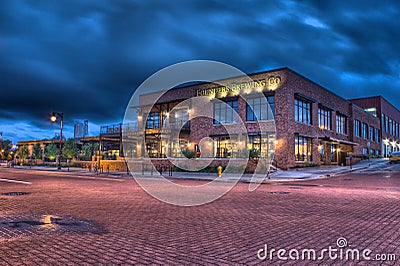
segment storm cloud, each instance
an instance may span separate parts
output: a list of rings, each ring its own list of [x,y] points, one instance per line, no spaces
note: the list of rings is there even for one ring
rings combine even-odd
[[[399,74],[400,42],[400,6],[397,1],[141,1],[116,0],[112,1],[90,0],[68,1],[10,1],[0,1],[0,129],[5,137],[15,140],[51,137],[58,128],[47,120],[52,111],[64,111],[67,137],[71,137],[74,120],[89,119],[91,134],[98,134],[100,124],[121,122],[126,107],[133,92],[148,76],[169,65],[188,60],[204,59],[220,61],[234,66],[248,73],[287,66],[346,98],[381,95],[400,108]]]

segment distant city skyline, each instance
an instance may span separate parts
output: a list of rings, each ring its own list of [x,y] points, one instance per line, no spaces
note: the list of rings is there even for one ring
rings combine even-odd
[[[249,2],[201,1],[141,1],[137,2],[124,0],[106,1],[75,0],[71,1],[4,1],[0,2],[0,93],[0,130],[3,134],[3,139],[11,139],[14,143],[20,140],[51,138],[58,130],[58,125],[48,120],[53,111],[65,113],[64,133],[66,137],[74,137],[74,121],[89,120],[89,135],[98,135],[101,125],[120,123],[123,119],[124,111],[134,90],[150,75],[163,68],[182,61],[202,59],[220,61],[236,67],[244,72],[249,73],[287,66],[346,99],[376,95],[382,95],[400,110],[400,50],[398,46],[400,27],[400,4],[396,1],[253,1]]]

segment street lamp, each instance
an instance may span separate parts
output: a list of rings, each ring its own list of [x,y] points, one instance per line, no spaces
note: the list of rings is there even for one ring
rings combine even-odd
[[[60,152],[59,156],[58,169],[61,170],[61,165],[62,143],[62,139],[63,121],[63,113],[61,112],[62,113],[57,112],[53,112],[50,118],[51,122],[56,122],[58,116],[60,119]]]

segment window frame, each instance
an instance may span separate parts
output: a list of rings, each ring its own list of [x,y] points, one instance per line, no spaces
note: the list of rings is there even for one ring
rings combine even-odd
[[[318,125],[320,129],[328,130],[332,130],[332,111],[329,109],[319,106],[318,109]]]
[[[347,133],[347,117],[344,115],[340,113],[336,113],[336,131],[337,133],[346,135]]]
[[[295,162],[301,162],[308,163],[313,161],[313,151],[312,138],[306,137],[299,134],[295,134],[294,141],[294,152]],[[300,154],[300,152],[301,151],[304,153]],[[304,148],[305,146],[305,150],[304,152]],[[296,153],[297,150],[297,155]]]
[[[215,102],[214,101],[213,108],[213,124],[215,125],[228,124],[233,124],[238,122],[238,101],[237,99],[235,100],[226,101],[220,102],[221,101]],[[221,120],[223,114],[224,113],[223,121]],[[217,109],[218,111],[218,115],[219,117],[217,119]],[[219,108],[215,107],[219,106]]]
[[[267,121],[272,120],[274,119],[275,109],[275,96],[273,95],[268,95],[270,96],[260,97],[250,98],[246,99],[246,121],[248,122],[263,121]],[[258,110],[259,111],[260,119],[258,119],[257,114]],[[263,102],[263,99],[265,99],[265,102]],[[255,101],[260,101],[256,103],[255,102]]]
[[[304,99],[295,97],[294,102],[294,112],[295,122],[296,122],[308,125],[312,125],[312,102],[308,101]]]

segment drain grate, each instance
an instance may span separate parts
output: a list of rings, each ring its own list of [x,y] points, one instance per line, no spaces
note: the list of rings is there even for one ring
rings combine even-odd
[[[290,193],[291,192],[281,191],[275,191],[271,192],[267,192],[270,194],[277,195],[285,195]]]
[[[32,194],[29,192],[6,192],[1,194],[3,196],[22,196]]]

